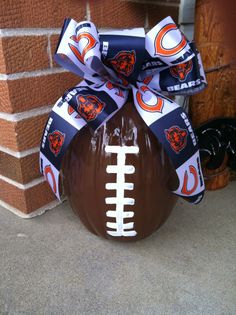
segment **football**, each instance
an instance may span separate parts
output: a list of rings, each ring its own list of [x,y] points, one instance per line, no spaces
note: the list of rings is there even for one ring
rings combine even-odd
[[[170,191],[176,189],[178,185],[178,179],[167,155],[160,144],[141,118],[131,102],[127,102],[123,108],[112,118],[95,132],[91,131],[88,127],[84,127],[73,139],[65,155],[62,168],[64,189],[72,208],[90,232],[108,239],[113,239],[123,241],[132,241],[141,239],[150,235],[160,227],[167,220],[178,198]]]

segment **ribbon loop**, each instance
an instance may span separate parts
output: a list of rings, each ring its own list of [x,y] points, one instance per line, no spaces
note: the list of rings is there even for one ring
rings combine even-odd
[[[164,19],[160,22],[146,34],[146,40],[145,45],[146,49],[151,57],[155,58],[159,58],[162,62],[170,66],[185,62],[191,59],[194,55],[194,54],[186,38],[181,32],[170,16]]]

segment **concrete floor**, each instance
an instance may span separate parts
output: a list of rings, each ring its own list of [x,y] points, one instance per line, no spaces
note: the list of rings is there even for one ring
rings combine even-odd
[[[203,202],[198,206],[192,206],[180,200],[168,221],[157,233],[142,241],[126,244],[103,240],[89,233],[82,225],[66,203],[48,212],[42,216],[27,220],[20,219],[5,209],[0,208],[0,314],[17,315],[53,315],[57,314],[74,315],[111,315],[115,314],[126,315],[159,315],[178,314],[189,315],[193,314],[222,315],[236,315],[236,181],[225,189],[215,192],[208,192]]]

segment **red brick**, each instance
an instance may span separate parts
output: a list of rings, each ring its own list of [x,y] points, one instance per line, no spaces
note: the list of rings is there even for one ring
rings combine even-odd
[[[44,182],[31,188],[26,190],[25,193],[26,202],[27,208],[27,213],[29,213],[51,202],[56,199],[56,198],[47,182]]]
[[[0,136],[1,134],[0,141],[0,145],[16,151],[18,151],[17,148],[17,142],[15,130],[15,123],[0,119]]]
[[[91,21],[94,22],[97,27],[112,27],[116,28],[135,27],[144,27],[145,21],[146,4],[127,2],[115,0],[89,0],[91,15]]]
[[[17,123],[15,128],[17,137],[18,148],[19,152],[27,149],[33,148],[40,145],[40,141],[42,136],[43,129],[48,118],[48,114],[44,114],[46,115],[43,115],[24,120]]]
[[[22,179],[21,166],[20,159],[17,158],[6,153],[0,151],[0,174],[11,179],[16,181],[22,183]]]
[[[174,6],[168,6],[154,5],[148,4],[148,14],[149,28],[151,28],[153,27],[163,19],[167,17],[167,16],[171,16],[177,25],[178,23],[179,8]]]
[[[48,68],[50,66],[49,61],[49,57],[47,53],[47,49],[48,39],[46,36],[22,36],[20,37],[6,37],[1,39],[1,44],[2,48],[0,60],[0,73],[12,73],[26,71],[31,71],[35,70]]]
[[[8,82],[6,81],[1,81],[0,79],[0,111],[12,112],[11,105],[10,97],[9,93]]]
[[[85,0],[76,0],[78,1],[70,0],[44,1],[25,0],[11,1],[5,0],[1,0],[0,7],[0,28],[27,28],[32,27],[36,28],[43,27],[47,28],[52,27],[62,27],[64,18],[71,17],[78,21],[84,20],[86,17]]]
[[[50,188],[47,182],[43,182],[26,190],[18,188],[0,179],[0,200],[1,200],[18,209],[24,213],[28,214],[55,200],[55,197]]]
[[[20,159],[21,163],[22,181],[22,183],[27,183],[41,176],[41,174],[39,170],[39,153],[35,153],[33,154]]]
[[[22,158],[17,158],[6,153],[0,151],[0,174],[22,184],[25,184],[41,176],[40,172],[39,171],[39,153],[35,153]]]
[[[71,73],[57,73],[59,74],[54,74],[22,79],[4,81],[0,81],[0,111],[9,113],[13,113],[25,111],[33,108],[40,107],[46,105],[54,104],[59,97],[65,92],[65,90],[77,84],[81,81],[81,78]]]
[[[43,129],[48,117],[48,114],[43,115],[27,119],[17,122],[12,122],[1,119],[0,122],[0,135],[1,133],[0,141],[0,145],[1,145],[15,151],[21,151],[25,150],[39,146],[42,134]]]
[[[0,40],[0,73],[6,73],[5,61],[3,51],[3,45],[1,37]]]

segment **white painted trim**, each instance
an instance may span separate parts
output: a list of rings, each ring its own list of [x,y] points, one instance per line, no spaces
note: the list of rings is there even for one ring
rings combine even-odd
[[[0,29],[0,36],[3,37],[13,37],[18,36],[16,37],[25,36],[33,36],[52,35],[56,35],[60,34],[61,30],[61,28],[50,28],[52,29],[46,28],[16,28],[14,29],[8,28],[4,29]]]
[[[22,184],[15,181],[11,179],[0,174],[0,180],[2,180],[20,189],[25,190],[33,187],[39,184],[40,184],[46,180],[44,179],[46,178],[42,177],[35,179],[32,181],[26,184]]]
[[[12,122],[18,122],[22,120],[42,115],[50,112],[52,108],[53,105],[47,105],[49,106],[45,106],[38,108],[26,111],[13,114],[6,113],[4,112],[0,112],[0,119],[3,119]]]
[[[14,151],[5,147],[0,146],[0,151],[1,151],[14,157],[19,158],[23,158],[29,155],[39,152],[39,147],[37,147],[27,150],[19,152]]]
[[[195,20],[195,10],[196,0],[182,0],[180,1],[179,12],[179,24],[194,24]]]
[[[194,37],[194,30],[195,16],[195,12],[196,0],[182,0],[180,1],[179,12],[179,19],[178,21],[180,25],[180,28],[185,35],[188,39],[188,40],[192,41]]]
[[[194,25],[196,24],[180,24],[180,28],[181,30],[187,38],[188,40],[192,41],[194,38]]]
[[[69,72],[69,71],[62,68],[50,68],[48,69],[41,70],[26,72],[22,72],[10,74],[0,74],[0,80],[15,80],[25,78],[37,77],[41,76],[45,76],[47,75],[60,73]]]
[[[8,210],[19,217],[24,219],[28,219],[44,214],[45,212],[54,208],[60,204],[62,203],[58,201],[58,200],[53,201],[50,203],[28,214],[23,213],[23,212],[16,208],[1,200],[0,201],[0,206]]]
[[[190,41],[192,41],[194,37],[194,32],[195,6],[196,0],[182,0],[180,1],[179,10],[179,14],[178,23],[180,24],[180,28],[181,30]],[[176,95],[176,102],[183,107],[188,114],[189,110],[189,97],[185,96],[178,95],[177,97]]]

